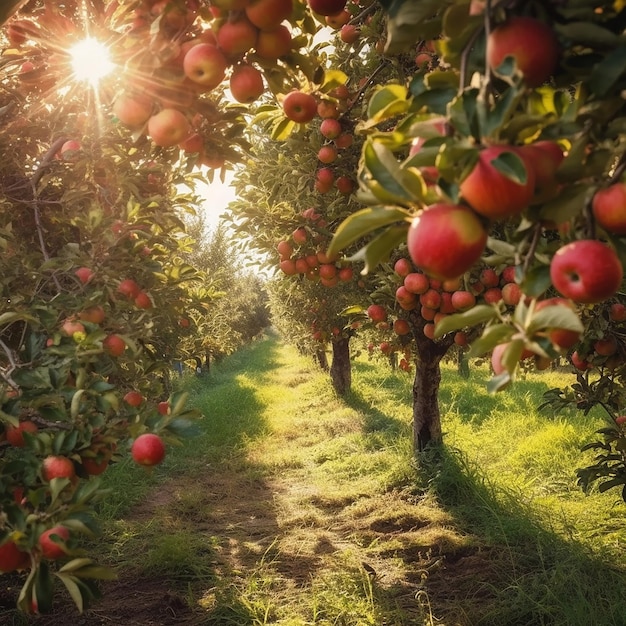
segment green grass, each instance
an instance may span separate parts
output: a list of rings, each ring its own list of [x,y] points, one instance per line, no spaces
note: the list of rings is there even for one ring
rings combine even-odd
[[[626,626],[626,575],[622,561],[626,539],[626,507],[614,493],[584,495],[576,485],[574,469],[583,462],[578,448],[592,437],[600,416],[538,414],[536,407],[544,390],[562,384],[565,374],[550,372],[525,377],[504,393],[491,397],[486,391],[487,369],[475,368],[468,382],[458,375],[454,366],[444,366],[441,400],[446,446],[438,454],[415,461],[411,448],[411,377],[363,359],[355,362],[352,391],[345,399],[334,395],[326,374],[273,337],[258,341],[214,367],[209,376],[183,380],[193,405],[202,411],[198,436],[169,451],[165,462],[150,474],[126,461],[104,473],[105,483],[115,492],[101,511],[105,533],[100,548],[102,559],[118,567],[127,584],[149,580],[182,597],[202,625],[377,626]]]

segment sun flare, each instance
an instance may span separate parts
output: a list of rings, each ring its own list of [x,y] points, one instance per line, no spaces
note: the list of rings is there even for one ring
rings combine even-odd
[[[87,37],[73,46],[69,51],[73,71],[75,79],[81,81],[87,81],[95,86],[99,81],[113,70],[114,66],[110,58],[108,48],[101,42],[91,37]]]

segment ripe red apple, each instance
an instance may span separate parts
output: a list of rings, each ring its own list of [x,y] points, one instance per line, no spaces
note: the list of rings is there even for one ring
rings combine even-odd
[[[344,267],[339,270],[338,275],[339,280],[343,282],[347,282],[353,279],[354,271],[352,267]]]
[[[345,195],[349,195],[353,192],[355,184],[353,180],[346,176],[341,176],[337,178],[337,179],[335,184],[339,192]]]
[[[249,103],[253,102],[263,94],[265,88],[262,74],[258,69],[251,65],[247,64],[243,64],[235,67],[230,78],[229,85],[231,93],[236,100],[241,103]]]
[[[615,337],[611,336],[607,336],[594,342],[593,347],[596,353],[601,356],[609,356],[614,355],[617,350],[618,345]]]
[[[132,279],[123,279],[119,284],[117,288],[118,293],[122,294],[130,299],[135,299],[141,290],[140,286]]]
[[[332,118],[326,118],[321,122],[320,127],[320,132],[325,138],[330,140],[334,139],[340,135],[342,131],[342,127],[340,122],[336,119]]]
[[[293,5],[292,0],[251,0],[246,7],[245,11],[248,18],[255,26],[263,31],[271,30],[277,27],[282,22],[290,17],[293,9]]]
[[[204,146],[204,141],[202,137],[198,132],[191,134],[178,145],[185,153],[192,154],[199,154],[203,152]]]
[[[318,152],[318,160],[325,164],[329,164],[334,162],[337,158],[337,151],[335,147],[329,144],[328,144],[321,147]]]
[[[334,102],[327,100],[320,100],[317,106],[317,113],[320,117],[324,119],[333,118],[338,118],[340,114],[337,106]]]
[[[469,270],[480,257],[487,243],[487,234],[479,219],[469,208],[459,205],[437,203],[420,212],[412,221],[407,238],[408,251],[414,264],[430,276],[443,280],[456,278]]]
[[[85,333],[85,327],[82,323],[72,319],[66,319],[63,323],[61,327],[61,331],[66,335],[73,338],[76,333]]]
[[[75,274],[80,281],[85,285],[91,279],[93,275],[93,271],[89,268],[85,267],[79,267],[75,272]]]
[[[479,155],[478,161],[467,177],[461,182],[460,189],[461,195],[474,209],[478,213],[492,220],[497,220],[518,215],[527,207],[533,198],[535,187],[535,175],[534,170],[522,156],[520,152],[508,146],[497,145],[488,147],[482,150]],[[504,175],[492,164],[493,160],[504,155],[521,158],[526,170],[526,182],[519,183]]]
[[[580,357],[577,351],[574,351],[571,356],[571,361],[575,368],[581,371],[584,371],[591,368],[592,366],[588,361]]]
[[[39,540],[39,545],[43,558],[50,560],[56,560],[66,555],[65,549],[63,548],[63,544],[67,542],[70,536],[69,528],[61,525],[57,525],[41,533]],[[60,538],[60,542],[56,541],[54,537]]]
[[[490,304],[496,304],[502,300],[502,292],[500,288],[496,287],[492,287],[485,290],[483,294],[483,299],[485,303]]]
[[[270,60],[276,60],[286,55],[291,51],[292,45],[292,38],[290,30],[284,25],[281,24],[271,30],[264,30],[259,32],[256,44],[256,53],[260,58]]]
[[[228,65],[223,53],[215,46],[209,43],[203,43],[192,47],[185,55],[183,62],[183,69],[186,76],[193,81],[207,90],[213,89],[219,85],[225,77],[226,69]]]
[[[290,259],[287,259],[280,261],[279,266],[280,270],[286,275],[294,275],[298,272],[294,261]]]
[[[435,310],[439,309],[442,300],[440,292],[436,289],[430,288],[424,293],[420,295],[419,300],[420,304],[425,307],[431,309]]]
[[[353,144],[354,140],[354,136],[349,133],[343,133],[337,137],[334,141],[336,147],[340,149],[344,149],[349,147]]]
[[[171,108],[165,108],[158,113],[150,117],[147,129],[148,133],[156,145],[163,147],[169,147],[174,146],[182,142],[190,135],[191,129],[188,119],[181,111]]]
[[[424,294],[430,287],[430,280],[425,274],[418,272],[411,272],[405,276],[403,283],[407,290],[415,294]]]
[[[42,476],[46,481],[50,481],[55,478],[69,478],[71,479],[75,477],[75,470],[73,462],[68,457],[57,455],[50,455],[43,460],[42,465]]]
[[[123,124],[131,128],[140,128],[146,123],[151,116],[153,111],[153,101],[149,98],[142,95],[137,95],[121,94],[115,100],[113,106],[113,113],[119,120]]]
[[[166,454],[165,446],[162,439],[158,435],[151,433],[145,433],[136,438],[131,447],[131,455],[135,462],[141,465],[150,467],[158,464],[162,462]]]
[[[527,161],[533,169],[535,174],[535,202],[551,198],[555,195],[559,188],[556,176],[557,170],[564,158],[564,154],[562,149],[559,144],[553,141],[539,141],[532,144],[528,144],[521,147],[520,151],[527,159]]]
[[[320,15],[326,16],[331,15],[335,15],[344,10],[346,4],[346,0],[307,0],[311,10]]]
[[[290,119],[299,123],[308,123],[314,118],[317,112],[317,103],[313,95],[299,91],[292,91],[285,96],[282,104],[285,115]]]
[[[111,334],[104,338],[103,343],[103,349],[111,356],[116,357],[121,356],[124,352],[126,347],[126,343],[123,338],[116,334]]]
[[[350,45],[354,43],[359,39],[360,35],[360,29],[356,26],[352,24],[346,24],[341,27],[340,34],[340,39],[345,43]]]
[[[15,542],[8,540],[0,546],[0,572],[4,573],[8,573],[26,568],[30,562],[30,558],[29,553],[19,550]]]
[[[96,324],[100,324],[104,321],[105,317],[105,312],[102,306],[96,305],[86,309],[78,314],[78,318],[83,321],[85,321]]]
[[[598,303],[611,297],[617,292],[621,285],[623,274],[623,269],[620,261],[614,250],[598,240],[578,240],[565,245],[559,249],[551,261],[550,270],[550,275],[553,285],[561,295],[576,302],[588,304]]]
[[[406,335],[410,333],[411,329],[409,324],[406,320],[402,319],[396,319],[393,324],[393,328],[395,333],[400,336]]]
[[[306,229],[302,227],[295,229],[292,233],[292,238],[296,244],[301,245],[305,244],[308,239],[308,235]]]
[[[25,443],[23,433],[26,432],[33,434],[37,432],[38,428],[36,424],[29,420],[24,420],[19,423],[18,426],[7,425],[5,432],[7,442],[16,447],[24,447]]]
[[[405,278],[408,274],[412,272],[413,269],[412,264],[409,259],[403,257],[399,259],[394,263],[394,271],[399,277]]]
[[[81,456],[81,462],[84,470],[87,474],[97,476],[95,475],[100,475],[108,468],[109,460],[109,456],[105,457],[100,460],[93,457]]]
[[[503,285],[501,289],[502,299],[504,303],[508,306],[516,306],[519,302],[523,294],[519,285],[515,283],[511,282]]]
[[[336,14],[330,15],[325,16],[325,21],[328,26],[336,30],[340,29],[349,22],[352,17],[351,13],[345,9]]]
[[[78,160],[79,156],[79,152],[81,151],[82,147],[80,142],[76,140],[67,140],[61,147],[59,153],[60,158],[66,161],[70,162],[74,162]]]
[[[277,250],[282,260],[287,259],[293,254],[293,249],[291,245],[290,245],[288,241],[282,240],[277,245]]]
[[[131,390],[124,395],[123,400],[128,404],[133,407],[139,407],[143,403],[144,399],[141,393],[135,390]]]
[[[387,313],[386,309],[382,305],[376,304],[372,304],[367,308],[366,313],[372,322],[376,323],[385,321],[387,318]]]
[[[160,401],[157,406],[157,410],[160,414],[165,415],[169,414],[170,406],[169,401]]]
[[[457,290],[451,294],[451,303],[454,309],[460,312],[468,310],[474,307],[476,303],[476,299],[474,295],[470,292],[465,290]]]
[[[538,87],[548,80],[557,68],[560,54],[558,41],[554,32],[545,22],[529,17],[512,17],[504,23],[492,29],[487,41],[486,52],[488,63],[492,70],[496,70],[508,56],[512,56],[515,60],[517,67],[523,75],[526,85],[530,87]]]
[[[149,295],[142,291],[140,291],[137,295],[134,300],[135,305],[139,308],[144,309],[150,309],[153,305]]]
[[[592,209],[593,215],[597,223],[605,230],[609,233],[619,235],[626,235],[626,184],[620,182],[612,185],[606,188],[598,190],[593,197],[592,202]]]
[[[321,185],[330,187],[333,184],[335,177],[334,173],[332,169],[327,167],[323,167],[318,170],[316,174],[316,179]]]
[[[246,18],[244,14],[234,21],[228,20],[221,25],[216,35],[218,46],[225,55],[230,58],[239,58],[256,46],[258,32],[257,28]]]
[[[626,306],[621,303],[614,303],[610,305],[609,313],[609,317],[612,321],[617,322],[622,322],[626,320]]]

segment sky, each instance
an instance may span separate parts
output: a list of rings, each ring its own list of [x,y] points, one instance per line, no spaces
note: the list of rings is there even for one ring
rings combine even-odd
[[[224,183],[220,182],[219,175],[216,175],[212,183],[199,183],[196,192],[204,198],[202,206],[206,219],[207,230],[214,230],[218,223],[221,215],[227,207],[230,202],[236,199],[234,189],[229,185],[233,177],[232,172],[228,172]]]

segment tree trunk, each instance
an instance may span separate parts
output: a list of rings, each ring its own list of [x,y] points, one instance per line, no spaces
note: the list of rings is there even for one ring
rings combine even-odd
[[[324,349],[318,349],[315,354],[315,358],[321,369],[325,371],[329,371],[329,366],[327,354]]]
[[[425,336],[423,331],[425,322],[419,313],[412,311],[409,317],[417,349],[417,355],[415,361],[416,369],[412,393],[413,401],[413,447],[416,454],[424,452],[428,447],[442,443],[442,435],[441,418],[438,397],[441,378],[440,361],[453,343],[453,333],[438,340],[432,340]]]
[[[349,338],[340,337],[332,340],[332,363],[330,369],[330,373],[332,384],[336,392],[340,395],[344,395],[351,389],[351,365],[349,345]]]

